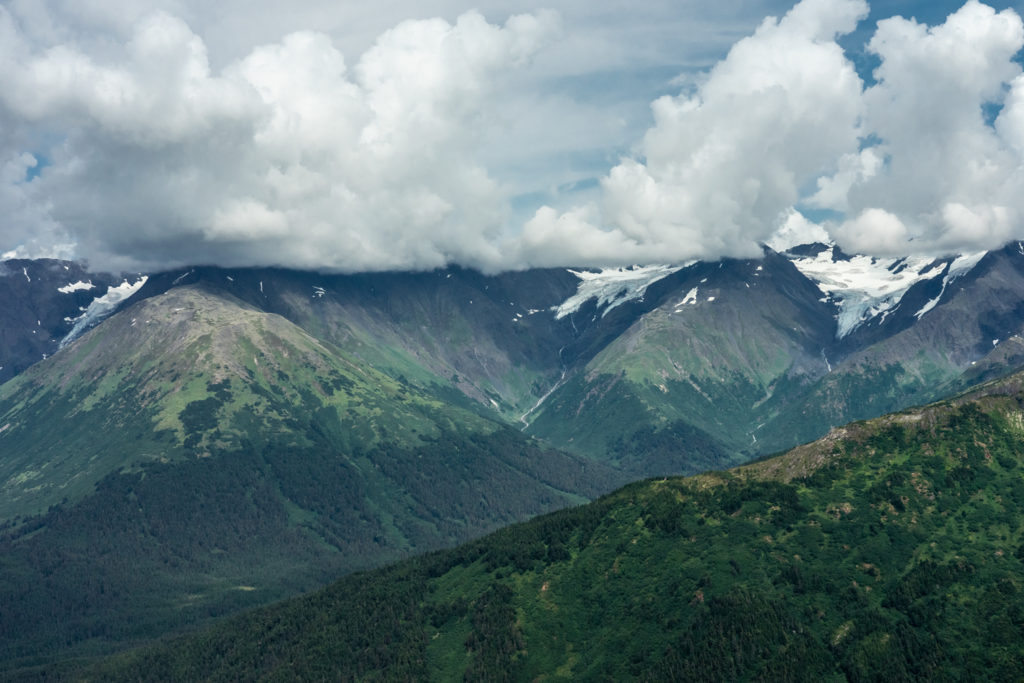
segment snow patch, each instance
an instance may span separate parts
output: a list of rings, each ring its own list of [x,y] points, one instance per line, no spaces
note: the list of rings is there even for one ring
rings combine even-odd
[[[949,282],[964,275],[974,268],[988,252],[983,251],[977,253],[958,256],[952,263],[946,276],[946,280]]]
[[[93,300],[83,314],[74,320],[74,325],[70,331],[60,342],[58,348],[62,349],[87,331],[101,322],[115,312],[119,305],[138,291],[148,281],[148,276],[142,276],[133,283],[126,279],[119,285],[109,287],[105,294]]]
[[[604,308],[602,317],[614,308],[630,300],[641,299],[649,286],[686,266],[651,265],[651,266],[604,269],[598,272],[568,270],[580,280],[577,292],[560,305],[551,309],[555,311],[555,318],[560,319],[579,310],[587,300],[596,299],[598,308]]]
[[[698,287],[693,287],[687,294],[680,302],[676,305],[677,307],[689,304],[692,305],[696,304],[697,300],[698,292]]]
[[[932,310],[940,301],[945,290],[945,284],[939,294],[939,295],[929,301],[918,311],[914,314],[916,319],[920,320],[922,316]]]
[[[28,282],[31,283],[31,278],[28,274],[27,271],[27,267],[23,267],[23,274]]]
[[[78,291],[93,289],[96,286],[90,281],[87,282],[83,281],[76,281],[78,282],[70,283],[57,289],[58,293],[69,294]]]
[[[322,298],[326,293],[324,287],[314,286],[313,287],[314,292],[312,296],[314,298]]]

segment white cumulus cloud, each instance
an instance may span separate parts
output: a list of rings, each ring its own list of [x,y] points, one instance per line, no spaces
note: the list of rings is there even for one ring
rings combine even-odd
[[[864,165],[868,170],[847,184],[848,219],[832,229],[843,247],[879,254],[933,253],[994,248],[1024,233],[1021,220],[1024,204],[1020,123],[1024,116],[1024,105],[1016,91],[1021,87],[1021,68],[1013,59],[1024,45],[1024,27],[1019,16],[1011,10],[999,12],[975,0],[971,0],[940,25],[929,27],[899,16],[881,21],[867,48],[882,61],[875,72],[876,83],[863,92],[865,108],[862,136],[876,142],[867,150],[878,163]],[[994,124],[986,119],[986,107],[1003,107]]]
[[[9,115],[36,132],[61,136],[46,167],[30,180],[16,171],[26,165],[24,153],[10,156],[5,191],[48,208],[33,226],[37,233],[64,229],[74,234],[79,254],[94,262],[145,268],[200,263],[232,265],[265,264],[347,270],[436,267],[453,261],[492,268],[502,260],[497,245],[508,199],[475,156],[480,120],[488,117],[487,99],[507,71],[525,63],[558,32],[558,17],[550,12],[513,16],[503,25],[490,24],[477,12],[466,12],[452,24],[440,19],[405,21],[383,34],[351,68],[327,35],[311,32],[292,33],[277,43],[261,46],[214,74],[203,42],[182,19],[160,12],[143,16],[115,56],[104,61],[69,44],[34,50],[10,13],[0,6],[0,103]]]
[[[1024,45],[1024,26],[1014,10],[997,11],[975,0],[970,0],[939,25],[929,26],[897,16],[880,21],[866,49],[879,60],[870,85],[863,83],[835,38],[851,31],[869,9],[861,0],[803,0],[781,19],[767,18],[754,34],[738,42],[691,92],[659,99],[652,106],[655,120],[634,157],[625,159],[603,178],[601,203],[556,215],[545,206],[528,226],[523,247],[527,261],[549,263],[571,233],[590,257],[607,264],[757,255],[759,243],[792,243],[795,210],[827,209],[838,214],[807,234],[825,237],[824,229],[848,251],[880,255],[937,254],[993,248],[1024,236],[1024,80],[1015,57]]]
[[[452,263],[492,270],[533,266],[608,266],[756,256],[762,244],[790,244],[803,237],[835,240],[848,252],[891,255],[973,252],[1024,237],[1024,75],[1016,60],[1024,43],[1024,25],[1017,13],[970,0],[933,25],[893,16],[870,28],[864,48],[876,67],[859,73],[844,48],[870,11],[866,0],[803,0],[757,24],[727,23],[715,4],[658,0],[640,9],[623,3],[598,12],[590,2],[560,0],[563,17],[545,10],[523,14],[520,0],[489,0],[483,11],[455,11],[457,0],[430,2],[431,12],[458,18],[401,20],[382,30],[376,10],[311,0],[285,12],[271,3],[255,2],[251,34],[238,32],[244,2],[226,0],[232,11],[219,14],[192,0],[0,0],[0,251],[7,253],[71,253],[102,267],[144,270],[193,264],[274,265],[347,271],[438,267]],[[629,149],[621,136],[639,128],[617,88],[640,92],[634,78],[666,67],[677,65],[655,88],[645,132]],[[671,62],[666,30],[699,47]],[[712,54],[725,56],[697,73],[689,61]],[[758,0],[757,12],[780,9],[778,0]],[[374,25],[373,38],[344,28]],[[401,3],[380,11],[417,14]]]
[[[853,30],[869,9],[863,0],[805,0],[780,19],[766,18],[753,35],[736,43],[725,59],[716,65],[695,92],[661,98],[652,104],[655,122],[641,144],[638,158],[623,159],[602,181],[601,211],[571,211],[553,220],[550,209],[542,209],[528,227],[524,259],[539,263],[565,239],[563,233],[570,230],[592,258],[608,264],[648,261],[759,255],[761,246],[788,218],[791,207],[800,200],[803,188],[834,166],[837,159],[857,147],[859,121],[863,113],[862,82],[835,39]]]

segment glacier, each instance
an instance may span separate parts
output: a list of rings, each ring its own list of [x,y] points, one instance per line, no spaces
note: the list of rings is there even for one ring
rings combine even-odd
[[[880,258],[860,255],[842,259],[834,258],[835,246],[830,245],[815,256],[790,258],[797,269],[816,284],[821,292],[838,307],[837,322],[837,339],[845,337],[862,324],[880,316],[884,320],[897,306],[906,292],[916,283],[935,278],[943,274],[949,261],[926,257]],[[984,253],[961,257],[954,261],[961,274],[974,266]]]
[[[75,319],[72,329],[59,343],[58,348],[62,349],[76,339],[111,315],[121,303],[137,292],[148,281],[148,276],[142,275],[134,283],[126,279],[119,285],[109,287],[105,294],[93,300],[82,315]]]
[[[577,292],[559,305],[551,308],[555,311],[555,318],[560,319],[578,311],[586,301],[596,299],[598,308],[603,308],[602,317],[616,307],[628,301],[642,298],[649,286],[691,264],[686,264],[680,266],[658,265],[603,269],[597,272],[568,270],[580,280]]]

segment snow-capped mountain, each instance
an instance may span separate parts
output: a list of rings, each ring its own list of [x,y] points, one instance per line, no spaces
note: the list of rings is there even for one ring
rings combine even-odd
[[[576,310],[583,300],[610,317],[630,304],[636,317],[565,379],[531,416],[531,432],[567,447],[616,452],[628,447],[629,439],[618,441],[622,423],[647,426],[656,431],[674,423],[700,429],[690,439],[709,440],[753,455],[819,436],[831,426],[935,398],[978,377],[1011,370],[1019,354],[998,345],[1016,339],[1024,325],[1024,248],[1016,243],[994,252],[931,258],[884,259],[846,255],[833,245],[815,244],[792,248],[782,255],[767,249],[764,259],[691,264],[677,269],[590,272],[574,294],[554,310]],[[628,286],[616,286],[620,278],[633,274]]]
[[[849,256],[843,253],[834,245],[814,244],[798,248],[786,254],[800,271],[817,285],[827,300],[836,306],[837,338],[842,340],[863,325],[882,325],[892,315],[899,311],[905,295],[916,285],[942,281],[938,294],[912,312],[918,320],[938,304],[950,284],[972,270],[987,252],[983,252],[940,258],[919,257],[879,258],[861,255]]]
[[[841,340],[863,325],[883,324],[889,316],[897,312],[907,292],[916,285],[933,281],[942,283],[938,294],[912,313],[918,320],[939,303],[948,286],[972,270],[988,252],[982,252],[938,258],[926,257],[881,258],[862,255],[847,256],[834,244],[813,243],[796,247],[781,253],[822,292],[822,301],[835,306],[836,338]],[[594,300],[602,315],[629,300],[641,300],[650,285],[692,264],[688,263],[681,266],[658,265],[583,271],[571,270],[580,280],[577,292],[554,309],[558,318],[577,311],[585,301]],[[693,287],[677,305],[695,304],[699,297],[700,287]]]
[[[892,313],[908,290],[917,283],[938,277],[946,271],[949,262],[928,258],[881,259],[865,256],[845,256],[835,246],[822,246],[815,256],[792,254],[792,261],[801,272],[816,284],[828,300],[837,306],[837,338],[841,339],[866,322],[879,318],[882,322]]]
[[[55,353],[65,338],[77,327],[83,329],[83,321],[88,317],[90,322],[102,320],[102,314],[94,308],[96,300],[105,298],[111,289],[117,287],[119,279],[107,274],[89,272],[78,263],[48,259],[36,260],[12,259],[0,262],[0,382],[6,381],[31,365]]]

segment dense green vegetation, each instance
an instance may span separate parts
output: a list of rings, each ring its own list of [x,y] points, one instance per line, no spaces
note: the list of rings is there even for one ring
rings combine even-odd
[[[286,679],[648,680],[1017,680],[1024,657],[1024,399],[1015,380],[975,398],[857,424],[819,442],[729,473],[641,481],[585,506],[550,514],[459,547],[343,579],[324,591],[232,619],[202,633],[117,657],[83,674],[92,680]]]
[[[558,491],[576,487],[595,496],[594,478],[579,469],[565,469],[565,456],[524,444],[514,430],[473,438],[450,434],[417,449],[373,448],[350,460],[325,447],[261,449],[254,453],[225,452],[184,464],[149,464],[136,471],[109,475],[98,484],[95,494],[75,505],[61,506],[0,534],[0,670],[53,660],[57,656],[103,652],[210,618],[323,585],[343,572],[370,567],[405,555],[451,545],[538,512],[564,506],[568,499]],[[380,470],[376,478],[359,475],[369,462]]]
[[[477,414],[467,399],[446,401],[409,383],[363,366],[339,349],[313,339],[291,323],[197,289],[177,289],[117,315],[50,363],[39,365],[0,388],[0,486],[0,673],[69,656],[104,653],[221,615],[321,586],[340,574],[465,541],[509,523],[591,498],[626,481],[610,468],[540,446],[514,429]]]

